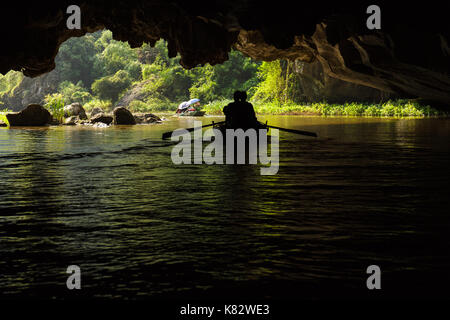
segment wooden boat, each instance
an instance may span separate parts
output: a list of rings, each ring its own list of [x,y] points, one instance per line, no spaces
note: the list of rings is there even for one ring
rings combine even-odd
[[[258,122],[254,129],[256,130],[255,134],[256,140],[251,139],[247,136],[243,141],[242,138],[234,138],[233,146],[234,162],[239,164],[238,158],[239,150],[244,151],[244,163],[252,163],[250,159],[256,159],[260,148],[260,139],[263,137],[260,134],[259,129],[265,129],[267,137],[266,140],[268,146],[271,142],[271,137],[267,133],[269,128],[263,124]],[[223,148],[224,156],[227,152],[227,142],[226,129],[232,129],[227,126],[225,122],[221,124],[212,126],[214,129],[218,129],[222,134]],[[244,141],[244,149],[238,149],[238,145],[242,144]],[[255,141],[253,145],[251,145],[251,141]]]
[[[214,129],[219,129],[222,133],[224,137],[226,133],[226,129],[232,129],[228,127],[226,123],[220,123],[222,124],[214,125],[213,126]],[[257,122],[256,126],[252,129],[254,129],[258,132],[259,129],[264,129],[268,131],[269,128],[264,124],[260,122]],[[246,130],[245,128],[244,131]]]
[[[258,144],[260,137],[259,129],[263,129],[266,131],[267,137],[267,143],[271,144],[270,143],[270,135],[267,134],[269,129],[267,126],[260,122],[258,122],[256,126],[252,128],[256,130],[257,145]],[[226,144],[226,129],[232,129],[228,127],[226,123],[223,123],[219,125],[214,125],[213,128],[216,129],[220,130],[222,134],[224,144]],[[248,147],[249,142],[249,138],[246,138],[246,147]],[[245,133],[246,129],[244,129]],[[235,142],[236,144],[236,139]]]
[[[254,129],[264,129],[269,130],[269,128],[271,128],[287,132],[313,137],[317,137],[317,133],[300,130],[284,128],[270,125],[268,125],[266,120],[265,124],[258,122]],[[212,123],[205,125],[201,126],[201,128],[211,127],[212,126],[222,132],[222,135],[224,132],[226,137],[226,132],[227,126],[225,121],[222,121],[218,123],[214,123],[214,120]],[[177,130],[173,131],[169,131],[164,133],[163,132],[162,139],[167,139],[173,136],[173,135]],[[192,132],[198,127],[194,127],[192,128],[186,129],[187,132]]]

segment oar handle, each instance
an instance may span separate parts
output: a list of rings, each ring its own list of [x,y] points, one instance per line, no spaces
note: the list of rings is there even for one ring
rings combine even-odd
[[[171,137],[176,130],[172,131],[163,133],[162,138],[163,139],[167,139]],[[200,128],[203,128],[220,124],[225,123],[225,121],[217,122],[212,121],[214,122],[211,123],[203,126]],[[193,128],[185,129],[189,132],[191,132],[197,128],[195,127]]]

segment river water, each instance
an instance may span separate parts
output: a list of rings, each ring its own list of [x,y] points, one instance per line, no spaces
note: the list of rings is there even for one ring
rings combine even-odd
[[[318,132],[318,139],[280,132],[280,165],[277,175],[260,175],[260,165],[174,165],[170,157],[174,142],[161,140],[161,133],[175,128],[192,126],[193,119],[171,119],[163,124],[112,127],[108,128],[66,127],[0,129],[0,292],[2,298],[181,298],[219,298],[223,297],[270,298],[361,298],[448,297],[450,261],[449,205],[450,119],[432,119],[327,118],[291,116],[259,117],[273,125]],[[368,265],[378,265],[382,271],[381,290],[369,291],[366,286]],[[82,290],[67,290],[68,265],[79,265],[82,276]],[[224,118],[203,117],[204,124]]]

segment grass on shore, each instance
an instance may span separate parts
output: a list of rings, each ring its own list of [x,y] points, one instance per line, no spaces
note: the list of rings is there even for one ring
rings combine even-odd
[[[348,103],[340,104],[329,104],[324,102],[307,104],[289,104],[283,105],[275,103],[264,103],[254,102],[253,104],[256,114],[292,114],[330,116],[355,116],[378,117],[418,117],[439,116],[448,115],[427,105],[420,105],[419,103],[407,100],[398,100],[394,101],[389,101],[379,104]],[[224,106],[231,102],[231,100],[225,100],[221,101],[215,101],[203,106],[203,110],[210,114],[222,114],[222,110]]]
[[[408,100],[397,100],[395,101],[388,101],[378,104],[351,103],[337,104],[330,104],[325,102],[306,104],[295,104],[293,103],[285,104],[252,102],[256,113],[261,114],[286,115],[306,115],[329,116],[352,116],[375,117],[416,117],[449,116],[450,114],[435,109],[427,105],[422,105],[414,101]],[[146,112],[175,113],[177,106],[169,103],[165,104],[147,104],[141,101],[134,100],[128,108],[133,112]],[[218,100],[206,104],[201,107],[202,110],[211,115],[222,115],[223,107],[233,100]],[[100,106],[105,110],[112,109],[112,105],[110,102],[100,103],[103,101],[93,101],[84,105],[87,111],[91,110],[94,106]],[[12,112],[6,108],[0,111],[0,122],[8,123],[5,113]]]

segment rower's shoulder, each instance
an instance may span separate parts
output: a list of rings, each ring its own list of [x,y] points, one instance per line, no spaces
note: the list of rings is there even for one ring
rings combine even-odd
[[[253,105],[249,102],[246,101],[245,104],[246,107],[249,108],[253,109]]]
[[[232,108],[236,105],[234,104],[236,103],[232,102],[228,104],[223,108],[225,109],[223,110]]]

